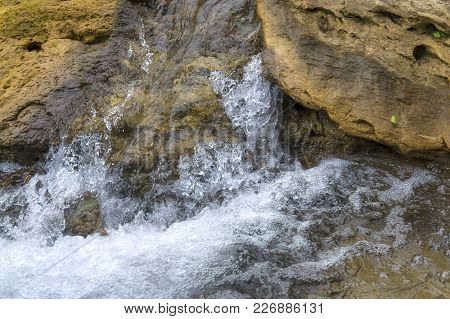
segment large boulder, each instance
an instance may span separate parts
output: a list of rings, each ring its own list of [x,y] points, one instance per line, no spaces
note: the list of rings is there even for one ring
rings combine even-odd
[[[264,41],[267,48],[264,59],[269,73],[287,94],[308,108],[326,111],[343,132],[350,135],[364,138],[388,145],[403,153],[434,154],[448,156],[450,140],[450,88],[449,83],[450,45],[450,2],[440,0],[425,0],[397,1],[389,0],[373,1],[357,0],[353,1],[335,0],[258,0],[258,13],[262,21]]]

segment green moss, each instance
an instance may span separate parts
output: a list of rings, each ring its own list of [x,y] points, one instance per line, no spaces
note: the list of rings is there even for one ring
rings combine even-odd
[[[445,33],[441,31],[437,31],[433,32],[433,37],[436,39],[441,39],[445,37]]]
[[[0,38],[11,38],[15,39],[28,38],[38,38],[44,40],[47,38],[48,31],[47,28],[47,23],[50,17],[47,11],[43,8],[42,4],[36,1],[23,2],[13,6],[8,6],[5,8],[4,1],[2,1],[2,9],[0,12]]]
[[[99,43],[105,41],[109,36],[111,30],[117,3],[117,0],[74,0],[70,1],[48,0],[0,0],[0,39],[32,39],[44,42],[51,36],[58,38],[66,38],[80,41],[89,44]]]
[[[396,116],[394,115],[393,115],[390,120],[391,123],[393,127],[397,127],[398,125],[398,120]]]

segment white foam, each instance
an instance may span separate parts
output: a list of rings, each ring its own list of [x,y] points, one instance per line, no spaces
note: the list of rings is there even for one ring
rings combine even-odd
[[[262,75],[262,59],[260,55],[256,55],[244,69],[243,79],[239,81],[227,76],[224,72],[212,72],[211,79],[214,91],[222,96],[223,105],[226,113],[231,120],[234,127],[243,130],[247,138],[246,148],[250,150],[254,151],[258,142],[263,142],[265,147],[266,156],[275,156],[278,150],[278,136],[277,123],[279,115],[275,102],[278,97],[277,91],[272,89],[271,83],[264,79]]]
[[[10,174],[8,173],[13,173],[21,169],[21,166],[15,163],[5,162],[0,162],[0,174],[3,173]]]
[[[276,93],[262,76],[261,59],[257,55],[245,69],[243,80],[234,80],[221,73],[213,73],[211,79],[216,91],[221,95],[224,106],[235,127],[245,135],[244,142],[233,145],[204,144],[198,146],[195,155],[180,160],[178,181],[153,187],[164,199],[159,201],[149,195],[146,203],[118,196],[115,187],[119,177],[113,174],[106,163],[109,149],[102,136],[86,135],[56,151],[48,161],[46,175],[35,175],[25,186],[0,194],[0,208],[16,203],[23,205],[24,212],[15,227],[6,219],[7,236],[0,237],[0,298],[119,298],[226,297],[289,297],[291,287],[302,280],[307,282],[327,280],[328,270],[351,256],[362,254],[381,254],[406,242],[410,227],[403,219],[401,202],[414,196],[416,189],[434,182],[436,178],[427,172],[412,169],[408,178],[401,178],[364,164],[336,159],[325,161],[315,168],[304,170],[298,164],[288,168],[281,166],[273,153],[277,152],[276,131],[278,115],[273,103]],[[109,231],[109,236],[64,237],[60,234],[64,226],[63,212],[67,202],[77,198],[87,191],[97,193]],[[270,165],[258,167],[251,164],[254,159],[266,160],[255,155],[256,145],[268,136]],[[381,216],[385,225],[381,231],[374,231],[364,216],[374,211]],[[361,235],[365,239],[348,246],[338,246],[339,236]],[[135,216],[133,222],[120,226],[123,216]],[[265,135],[254,134],[253,129],[265,128],[270,133]],[[151,211],[145,211],[142,204],[148,204]],[[168,174],[163,167],[161,174]]]
[[[243,193],[221,207],[203,209],[196,217],[172,225],[167,230],[163,231],[149,224],[134,223],[111,232],[109,237],[62,237],[51,247],[25,240],[1,241],[0,263],[2,270],[0,277],[0,289],[2,297],[46,298],[117,297],[149,297],[153,298],[186,297],[196,293],[196,287],[202,288],[238,271],[235,258],[236,247],[251,246],[258,250],[284,250],[300,256],[310,249],[307,240],[301,235],[301,231],[307,224],[298,222],[294,216],[287,216],[273,208],[277,199],[272,190],[277,189],[280,193],[292,191],[296,186],[296,181],[304,176],[301,172],[284,174],[274,182],[264,184],[258,192],[251,191]],[[314,183],[320,188],[320,181]],[[78,247],[83,247],[71,255]]]

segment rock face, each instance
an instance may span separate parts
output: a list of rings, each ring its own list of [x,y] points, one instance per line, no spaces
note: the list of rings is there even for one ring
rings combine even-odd
[[[0,0],[0,161],[22,162],[28,164],[39,161],[51,145],[60,143],[63,136],[68,144],[72,138],[84,133],[103,133],[110,136],[111,150],[110,162],[133,168],[151,170],[158,156],[172,157],[176,161],[178,157],[191,151],[199,140],[212,140],[226,131],[224,139],[229,138],[230,124],[210,83],[209,74],[211,70],[223,70],[229,72],[249,61],[252,56],[260,51],[260,22],[255,13],[254,0],[212,1],[114,0],[73,0],[69,1],[47,0],[18,1]]]
[[[223,109],[219,98],[214,92],[209,76],[212,71],[223,71],[231,74],[236,69],[245,64],[261,50],[260,41],[260,22],[255,13],[255,2],[251,0],[227,0],[213,1],[191,0],[158,0],[124,2],[122,6],[134,9],[127,11],[127,21],[138,21],[132,25],[120,26],[122,32],[128,31],[129,37],[120,44],[120,75],[115,80],[113,92],[96,110],[96,116],[89,115],[73,124],[75,132],[88,129],[107,132],[111,137],[111,151],[110,162],[122,167],[130,174],[150,172],[161,158],[177,165],[179,157],[191,153],[198,143],[203,141],[228,141],[233,138],[231,124]]]
[[[11,160],[28,163],[38,161],[51,142],[58,142],[67,124],[84,111],[102,91],[97,88],[111,75],[110,67],[114,54],[105,44],[111,33],[116,19],[118,1],[104,0],[73,0],[69,1],[49,0],[0,0],[0,160]]]
[[[106,161],[112,175],[120,175],[120,182],[114,185],[114,192],[119,196],[140,198],[148,195],[159,180],[177,177],[159,174],[155,166],[178,165],[179,157],[192,153],[199,142],[209,141],[228,142],[236,138],[235,133],[210,80],[211,71],[223,71],[235,78],[240,78],[239,69],[261,50],[260,22],[256,14],[255,0],[225,0],[213,1],[193,0],[111,1],[107,0],[85,1],[78,0],[0,1],[0,15],[14,15],[11,23],[19,23],[18,11],[25,12],[36,21],[39,32],[20,27],[12,28],[0,23],[0,162],[11,162],[27,168],[40,161],[52,145],[84,143],[83,136],[99,136],[97,153],[83,153],[83,148],[75,147],[76,157],[94,161],[97,155]],[[10,173],[0,189],[19,184]]]
[[[69,207],[64,211],[64,215],[66,224],[64,231],[65,235],[76,236],[86,236],[100,230],[103,224],[103,222],[100,210],[100,205],[99,201],[95,195],[90,193],[86,193],[79,199],[69,204]]]
[[[264,41],[267,48],[264,58],[269,73],[290,96],[308,108],[326,111],[332,120],[338,124],[340,129],[347,134],[368,139],[388,145],[403,153],[414,152],[419,153],[432,152],[448,157],[450,138],[450,89],[449,85],[450,41],[450,5],[448,1],[432,0],[393,1],[389,0],[374,1],[294,0],[258,0],[258,13],[262,21]]]

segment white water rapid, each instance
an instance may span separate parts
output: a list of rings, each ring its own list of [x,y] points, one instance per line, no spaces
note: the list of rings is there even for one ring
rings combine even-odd
[[[262,76],[261,58],[257,56],[245,67],[243,80],[232,79],[220,72],[214,72],[210,77],[214,90],[222,97],[223,106],[234,127],[246,137],[242,142],[234,145],[201,144],[193,156],[184,158],[179,163],[180,178],[169,185],[154,186],[178,195],[154,204],[145,219],[139,203],[132,199],[115,196],[113,189],[118,177],[109,173],[106,159],[108,155],[107,141],[100,135],[81,136],[73,143],[54,151],[47,162],[44,173],[33,176],[26,185],[0,193],[0,211],[12,203],[22,203],[20,217],[14,224],[5,219],[0,228],[0,298],[88,298],[289,297],[302,283],[326,281],[333,276],[330,269],[339,265],[347,258],[359,254],[383,254],[404,241],[411,227],[404,219],[403,201],[421,201],[417,191],[422,187],[438,187],[438,178],[430,171],[404,166],[387,165],[385,170],[373,167],[366,161],[333,159],[322,162],[319,166],[306,170],[298,164],[282,164],[280,158],[281,149],[278,143],[278,120],[282,116],[277,104],[277,91]],[[87,191],[97,193],[109,235],[104,238],[96,234],[86,238],[63,236],[65,204]],[[380,227],[373,229],[365,221],[371,216],[379,219]],[[336,242],[346,238],[358,238],[347,245],[341,246]],[[14,171],[20,168],[3,163],[0,170]],[[123,216],[135,215],[131,222],[123,223]]]

